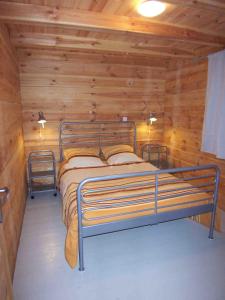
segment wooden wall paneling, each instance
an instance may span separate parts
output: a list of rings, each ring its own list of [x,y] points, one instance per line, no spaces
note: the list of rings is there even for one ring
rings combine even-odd
[[[123,116],[128,116],[129,120],[135,120],[138,125],[138,139],[140,143],[149,140],[149,131],[146,120],[149,112],[157,112],[160,116],[159,121],[151,130],[151,138],[162,140],[163,119],[165,88],[165,60],[162,58],[160,66],[158,58],[155,62],[150,56],[147,66],[140,60],[131,60],[128,55],[128,61],[123,57],[106,54],[102,55],[94,53],[80,53],[76,54],[60,51],[43,51],[31,49],[21,50],[18,51],[19,58],[21,85],[21,91],[23,107],[24,137],[25,135],[25,150],[27,154],[32,150],[44,148],[49,148],[55,150],[58,159],[58,128],[61,120],[118,120]],[[40,129],[37,120],[37,115],[38,111],[43,111],[48,121],[44,129]]]
[[[8,257],[6,245],[5,240],[5,235],[4,233],[2,224],[0,222],[0,271],[1,269],[0,276],[0,299],[7,300],[11,300],[13,299],[12,284],[9,266],[8,261]]]
[[[225,160],[218,159],[213,155],[201,152],[201,143],[205,104],[205,98],[207,82],[207,74],[208,64],[206,60],[189,64],[180,64],[180,67],[172,66],[167,73],[166,80],[166,90],[164,120],[165,129],[164,132],[164,142],[170,149],[169,157],[171,162],[175,167],[208,164],[217,164],[221,170],[221,181],[219,195],[219,207],[224,210],[225,208],[225,200],[224,196],[225,192]],[[207,224],[209,223],[209,216],[202,216],[200,219],[202,223]],[[217,227],[219,227],[219,212],[218,217]]]
[[[132,54],[147,55],[158,55],[160,51],[160,56],[173,57],[186,58],[190,58],[194,56],[194,51],[183,48],[170,46],[171,41],[169,39],[167,45],[163,46],[158,46],[153,43],[152,39],[145,42],[121,41],[117,39],[105,39],[89,37],[84,37],[61,34],[48,34],[44,33],[24,32],[23,34],[19,33],[11,39],[15,47],[26,48],[33,47],[42,48],[71,50],[78,49],[112,52]]]
[[[76,50],[72,51],[64,51],[57,49],[51,50],[43,48],[39,49],[33,48],[35,47],[31,47],[26,49],[22,49],[18,48],[17,52],[21,62],[25,61],[29,61],[29,57],[33,61],[42,59],[47,60],[51,55],[51,61],[69,62],[78,63],[85,60],[86,64],[95,62],[96,63],[131,65],[147,66],[156,67],[160,66],[161,67],[166,67],[174,59],[168,58],[158,56],[128,55],[125,53],[121,54],[111,53],[107,53],[106,56],[104,52],[88,51],[83,51],[85,50],[79,51]]]
[[[21,63],[20,66],[21,73],[28,73],[62,75],[70,75],[89,76],[93,77],[94,76],[122,78],[132,78],[143,79],[148,78],[161,79],[165,77],[165,70],[160,67],[148,67],[140,66],[136,67],[131,65],[113,64],[95,63],[94,61],[91,63],[86,63],[85,61],[74,64],[66,61],[60,62],[52,61],[49,59],[47,65],[45,60],[36,60],[29,64],[28,62],[25,64]]]
[[[26,195],[25,172],[25,163],[23,137],[22,122],[22,110],[19,83],[19,71],[15,56],[10,43],[8,33],[5,27],[1,24],[0,29],[0,113],[0,134],[1,138],[0,149],[0,186],[7,186],[10,190],[10,195],[9,199],[3,208],[3,213],[4,221],[2,225],[6,243],[6,247],[9,264],[11,278],[13,278],[17,252],[21,229],[25,204]],[[4,288],[2,285],[0,288]]]

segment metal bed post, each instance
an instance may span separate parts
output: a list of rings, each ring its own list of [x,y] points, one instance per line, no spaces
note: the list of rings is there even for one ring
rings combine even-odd
[[[158,212],[158,183],[159,185],[158,180],[158,176],[156,173],[155,178],[155,214],[159,213]]]
[[[133,141],[134,153],[138,154],[137,153],[137,149],[136,134],[136,127],[134,122],[132,122],[133,128],[133,132],[134,130],[133,135]]]
[[[59,137],[59,141],[60,155],[60,161],[64,160],[63,159],[63,152],[62,137],[62,129],[64,124],[62,121],[60,124]]]
[[[209,233],[209,239],[213,239],[214,237],[214,229],[215,225],[216,211],[218,198],[218,194],[220,178],[220,170],[217,166],[216,170],[215,183],[215,188],[213,196],[213,209],[211,215],[211,219]]]
[[[168,148],[166,146],[166,153],[165,151],[166,155],[166,168],[170,167],[169,166],[168,159]]]
[[[53,156],[53,169],[56,170],[56,162],[55,156],[54,152],[52,152]],[[57,190],[57,184],[56,175],[56,171],[54,173],[54,184],[56,187],[56,192]]]
[[[101,135],[99,135],[98,140],[99,148],[101,148]]]
[[[77,190],[77,204],[78,222],[78,236],[79,258],[79,269],[80,271],[84,271],[84,263],[83,246],[83,238],[82,221],[82,208],[81,201],[82,197],[81,190],[83,187],[83,185],[80,185]]]

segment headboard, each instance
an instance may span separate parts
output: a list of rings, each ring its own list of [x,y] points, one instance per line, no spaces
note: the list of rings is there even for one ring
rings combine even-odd
[[[86,121],[82,122],[62,121],[60,125],[59,136],[60,158],[61,162],[64,159],[63,154],[63,150],[67,148],[98,146],[100,147],[109,145],[124,144],[132,145],[136,153],[136,127],[134,122],[129,121],[125,122],[115,121],[100,121],[90,122]]]

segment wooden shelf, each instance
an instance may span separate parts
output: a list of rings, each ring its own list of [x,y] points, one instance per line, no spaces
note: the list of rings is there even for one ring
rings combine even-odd
[[[54,170],[50,170],[46,171],[39,171],[31,172],[31,175],[32,179],[35,178],[49,177],[54,176],[55,172]]]
[[[31,158],[31,163],[33,164],[38,163],[36,164],[41,163],[48,163],[52,162],[52,157],[48,155],[48,156],[46,155],[42,155],[44,156],[35,156]]]
[[[54,184],[51,184],[47,185],[37,185],[32,187],[32,191],[33,193],[38,192],[51,191],[55,191],[55,186]]]

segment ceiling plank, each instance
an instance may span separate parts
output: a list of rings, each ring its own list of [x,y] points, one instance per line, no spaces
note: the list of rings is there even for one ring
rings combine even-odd
[[[77,37],[69,35],[65,35],[40,33],[27,33],[23,32],[23,33],[15,35],[15,34],[10,38],[15,47],[19,48],[40,47],[61,49],[74,50],[79,49],[99,51],[105,51],[120,52],[129,54],[150,55],[156,55],[172,57],[177,57],[190,58],[194,56],[194,53],[190,51],[182,49],[169,47],[165,46],[156,46],[146,43],[132,43],[103,39],[99,39],[83,37]]]
[[[165,3],[173,4],[177,6],[190,7],[194,9],[199,9],[206,10],[220,14],[222,13],[223,15],[225,12],[225,3],[213,0],[193,0],[189,1],[185,0],[164,0]]]
[[[69,27],[73,27],[78,29],[95,30],[99,30],[105,32],[116,32],[118,33],[136,35],[145,37],[150,36],[174,40],[178,40],[194,42],[205,45],[225,46],[225,37],[218,36],[191,29],[184,28],[172,25],[159,23],[139,18],[120,16],[107,15],[105,14],[90,12],[84,12],[62,8],[55,8],[44,6],[29,4],[6,2],[0,2],[0,20],[8,23],[9,22],[38,25],[42,24],[45,25],[49,25]]]

